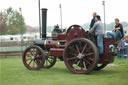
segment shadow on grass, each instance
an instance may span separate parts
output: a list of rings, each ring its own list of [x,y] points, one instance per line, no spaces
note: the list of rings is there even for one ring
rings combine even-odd
[[[64,68],[60,67],[62,68],[56,67],[52,67],[54,68],[47,69],[43,69],[43,68],[40,70],[38,71],[41,71],[45,73],[50,73],[57,74],[55,73],[60,74],[71,74],[71,75],[76,73],[73,73],[70,71],[65,67],[66,68],[62,67]],[[103,69],[99,71],[93,71],[86,75],[98,75],[96,76],[101,75],[109,75],[114,74],[112,75],[116,74],[115,75],[120,73],[120,71],[115,69]],[[78,73],[78,75],[79,75],[79,74]],[[83,74],[82,73],[82,75],[83,75]]]
[[[114,69],[103,69],[99,71],[93,71],[88,75],[110,75],[119,74],[121,72],[118,70],[114,70],[116,69],[112,70]]]
[[[64,68],[60,67],[62,68],[56,67],[54,67],[49,69],[45,69],[43,68],[39,70],[41,71],[50,73],[54,73],[52,74],[56,73],[61,74],[66,74],[64,73],[69,74],[71,73],[68,69],[63,67]]]

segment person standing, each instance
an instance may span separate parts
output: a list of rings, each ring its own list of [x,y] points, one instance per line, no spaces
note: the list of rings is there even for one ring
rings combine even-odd
[[[91,30],[91,29],[94,25],[96,21],[95,22],[95,18],[97,14],[96,12],[93,12],[92,16],[93,16],[92,20],[91,21],[89,30]]]
[[[123,28],[122,24],[119,23],[119,19],[117,17],[115,20],[115,25],[116,23],[115,27],[112,32],[108,32],[107,35],[108,38],[112,38],[110,37],[115,38],[123,38],[124,36]]]
[[[96,41],[97,45],[100,55],[103,55],[104,48],[103,45],[104,31],[104,26],[99,15],[98,14],[95,18],[95,22],[96,21],[94,25],[90,31],[92,34],[94,32],[95,35],[94,36],[96,37]]]

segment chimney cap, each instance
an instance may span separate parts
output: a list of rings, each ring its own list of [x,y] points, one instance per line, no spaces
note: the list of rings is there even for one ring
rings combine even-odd
[[[47,11],[49,9],[45,8],[41,8],[42,11]]]

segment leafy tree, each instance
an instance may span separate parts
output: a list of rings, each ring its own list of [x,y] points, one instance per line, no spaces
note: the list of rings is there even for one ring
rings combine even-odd
[[[9,8],[5,11],[5,16],[4,16],[6,21],[7,27],[8,29],[7,34],[15,35],[16,34],[24,34],[26,31],[26,29],[23,16],[20,14],[21,13],[16,10],[13,10],[11,7]]]
[[[2,12],[0,12],[0,35],[2,35],[6,34],[7,30],[7,27],[6,22],[4,16]]]

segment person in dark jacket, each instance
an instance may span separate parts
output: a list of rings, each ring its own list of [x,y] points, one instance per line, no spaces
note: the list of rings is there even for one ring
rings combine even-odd
[[[123,38],[124,36],[123,27],[121,23],[119,23],[119,19],[117,17],[115,20],[115,25],[116,23],[114,30],[113,28],[113,32],[108,32],[107,35],[108,38],[114,37],[112,38]]]
[[[96,21],[95,22],[95,18],[97,14],[96,12],[93,12],[93,16],[92,14],[93,17],[91,21],[89,30],[91,30],[91,29],[94,25]]]

